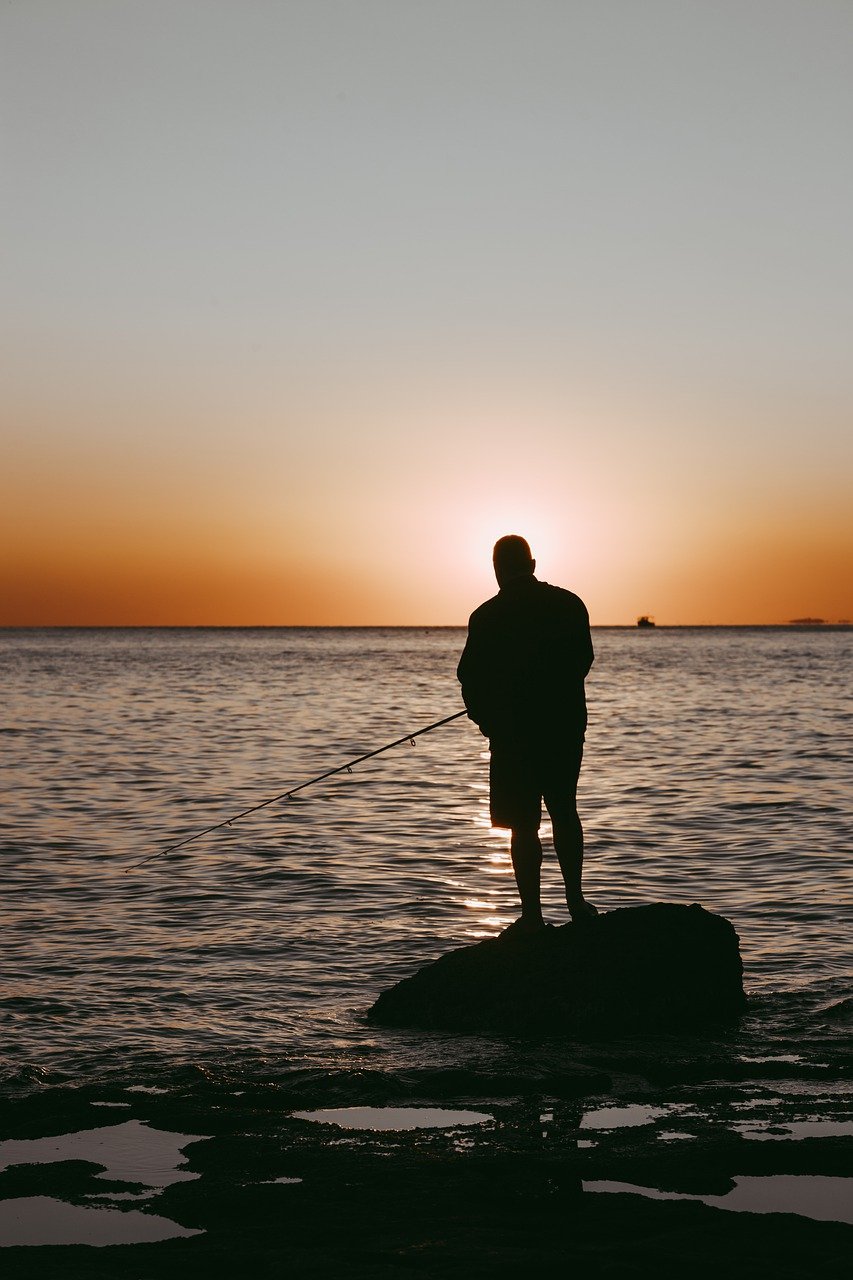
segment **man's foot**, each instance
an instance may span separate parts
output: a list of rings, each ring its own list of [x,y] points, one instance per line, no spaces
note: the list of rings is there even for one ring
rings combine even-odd
[[[573,924],[585,924],[590,922],[599,914],[597,908],[590,902],[584,899],[579,903],[569,907]]]
[[[522,915],[520,918],[513,922],[503,930],[500,936],[503,937],[510,935],[517,936],[537,933],[542,931],[547,927],[541,915],[537,917],[527,916]]]

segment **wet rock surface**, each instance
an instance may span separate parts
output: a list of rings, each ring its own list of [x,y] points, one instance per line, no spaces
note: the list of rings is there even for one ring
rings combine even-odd
[[[736,1018],[746,1007],[737,934],[729,921],[698,906],[659,903],[611,911],[584,925],[569,924],[528,934],[512,928],[496,938],[450,952],[382,994],[367,1014],[376,1024],[486,1034],[568,1034],[582,1030],[615,1035],[703,1026]]]

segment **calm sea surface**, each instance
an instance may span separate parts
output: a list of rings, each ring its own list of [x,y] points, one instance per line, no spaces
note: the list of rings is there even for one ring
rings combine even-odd
[[[144,1100],[209,1089],[236,1102],[247,1090],[279,1089],[283,1109],[301,1098],[344,1105],[469,1097],[508,1094],[573,1070],[606,1073],[597,1106],[661,1101],[663,1086],[648,1064],[668,1060],[667,1090],[704,1083],[707,1116],[713,1082],[748,1088],[740,1103],[786,1091],[806,1100],[789,1121],[846,1124],[850,1035],[853,896],[850,764],[853,721],[849,678],[853,640],[850,630],[752,629],[595,630],[596,662],[587,683],[590,719],[579,803],[586,833],[586,894],[603,910],[651,901],[696,902],[731,919],[740,937],[752,1009],[740,1027],[710,1040],[668,1038],[666,1045],[550,1042],[538,1045],[376,1030],[363,1017],[380,991],[444,951],[498,933],[517,913],[506,835],[488,828],[485,743],[465,718],[190,846],[184,854],[135,866],[168,843],[461,708],[454,672],[465,633],[456,629],[202,629],[0,631],[3,788],[0,845],[3,884],[0,1076],[7,1101],[25,1107],[7,1131],[19,1140],[82,1129],[77,1103],[125,1106],[124,1113],[90,1112],[91,1123],[154,1123]],[[547,919],[567,919],[556,863],[547,845],[543,881]],[[47,1098],[76,1098],[64,1130],[55,1106],[45,1129]]]

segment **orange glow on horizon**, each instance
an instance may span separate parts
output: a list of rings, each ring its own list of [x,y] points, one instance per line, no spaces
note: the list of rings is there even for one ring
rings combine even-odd
[[[749,492],[748,473],[732,475],[723,505],[717,478],[697,470],[678,487],[639,451],[617,465],[606,448],[569,471],[547,439],[522,448],[504,423],[481,461],[470,440],[449,465],[449,449],[422,456],[418,437],[368,451],[360,444],[341,457],[298,463],[285,446],[223,455],[210,448],[170,455],[167,443],[135,434],[122,441],[41,451],[22,437],[0,483],[0,529],[5,555],[0,570],[0,625],[464,625],[472,609],[496,590],[490,556],[495,539],[510,531],[528,538],[541,578],[576,591],[588,605],[593,625],[632,625],[640,614],[651,613],[659,624],[780,624],[806,615],[834,622],[853,617],[853,536],[836,474],[824,481],[817,497],[772,495],[774,505],[760,506]],[[788,486],[799,495],[800,476]]]
[[[254,561],[249,545],[240,549],[193,545],[140,547],[117,538],[111,548],[37,548],[0,572],[1,625],[464,625],[469,612],[496,589],[490,565],[491,541],[484,539],[480,565],[449,574],[448,563],[426,547],[410,571],[366,555],[361,568],[295,556],[274,564],[267,548],[259,548]],[[573,575],[551,556],[539,556],[539,576],[577,591],[587,601],[593,625],[632,624],[640,612],[652,612],[659,624],[774,624],[809,615],[834,623],[852,616],[849,592],[851,557],[846,546],[816,539],[809,546],[799,543],[704,549],[691,562],[647,568],[642,578],[619,563]]]

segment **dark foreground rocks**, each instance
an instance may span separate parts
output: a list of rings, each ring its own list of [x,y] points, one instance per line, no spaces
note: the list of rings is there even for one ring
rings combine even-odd
[[[587,924],[551,927],[532,934],[511,930],[498,937],[448,953],[382,994],[367,1014],[370,1020],[381,1025],[488,1034],[570,1034],[579,1030],[611,1035],[690,1028],[735,1019],[746,1007],[737,934],[730,922],[695,905],[654,904],[612,911]]]

